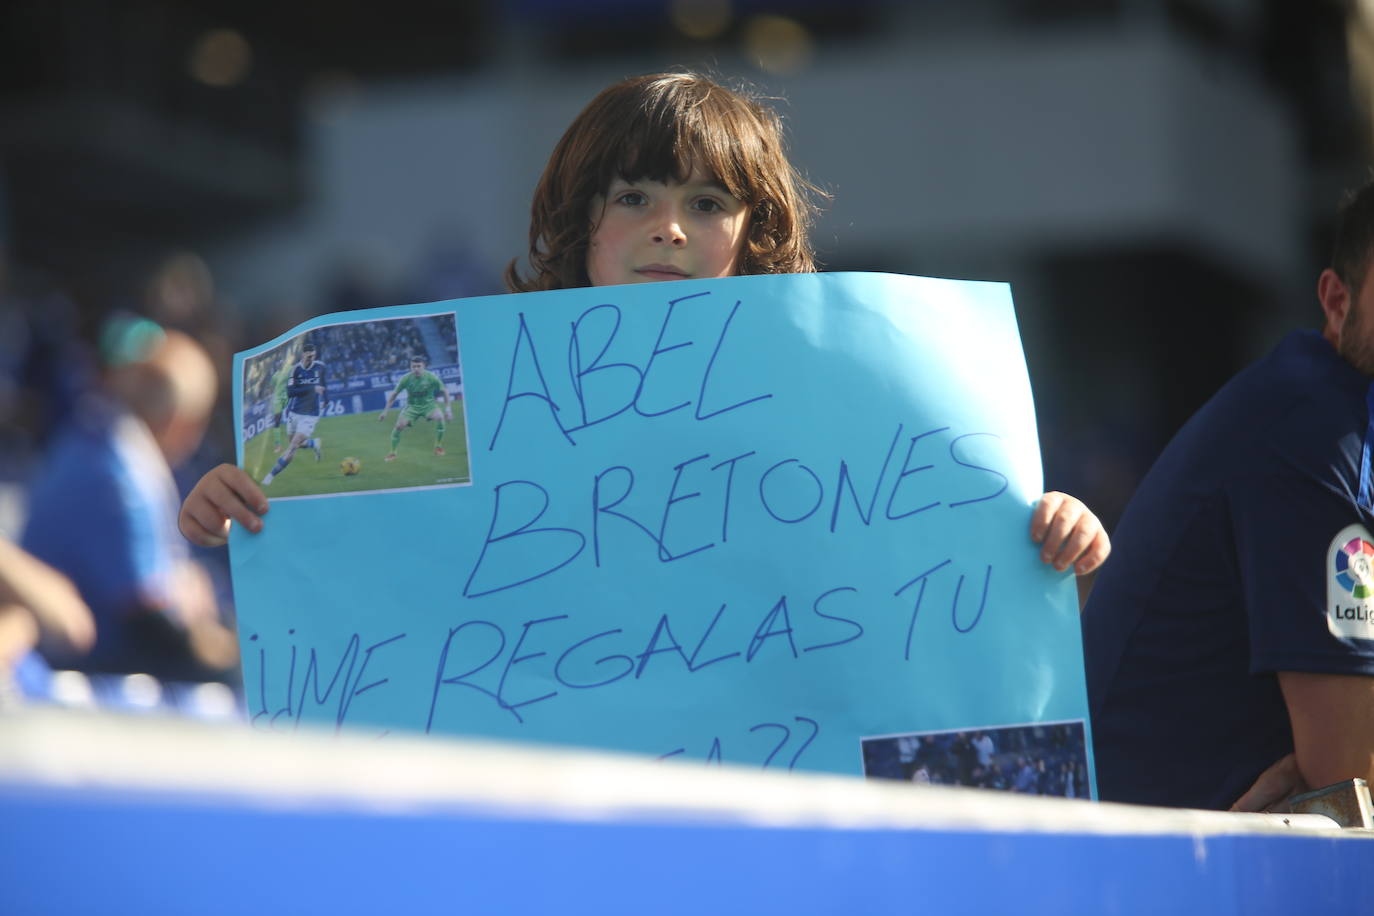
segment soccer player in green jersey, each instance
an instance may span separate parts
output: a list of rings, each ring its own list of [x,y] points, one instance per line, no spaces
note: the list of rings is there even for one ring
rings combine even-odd
[[[403,430],[423,418],[436,421],[436,434],[434,454],[442,457],[445,453],[442,442],[446,429],[446,420],[452,420],[451,398],[444,383],[433,373],[426,370],[427,360],[423,355],[414,355],[410,361],[410,369],[396,384],[392,391],[388,393],[384,407],[379,416],[379,422],[384,421],[393,402],[403,390],[407,395],[407,406],[401,410],[391,434],[391,449],[384,460],[389,462],[397,459],[396,450]],[[444,406],[442,411],[436,402],[437,395],[442,395]]]
[[[280,453],[284,445],[283,431],[284,423],[284,413],[288,400],[287,385],[291,376],[292,361],[289,356],[283,358],[280,366],[272,378],[273,384],[272,404],[273,420],[272,433],[274,453]]]

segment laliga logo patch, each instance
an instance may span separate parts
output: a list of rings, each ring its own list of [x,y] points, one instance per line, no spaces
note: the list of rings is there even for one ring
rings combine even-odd
[[[1374,639],[1374,569],[1374,538],[1364,526],[1356,524],[1345,527],[1333,538],[1328,551],[1328,625],[1331,633],[1340,638]]]
[[[1353,537],[1336,552],[1335,563],[1336,581],[1354,597],[1361,599],[1368,598],[1373,590],[1371,586],[1371,555],[1374,555],[1374,545],[1360,537]]]

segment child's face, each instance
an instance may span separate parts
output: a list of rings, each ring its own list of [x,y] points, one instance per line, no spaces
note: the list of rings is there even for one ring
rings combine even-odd
[[[587,272],[593,286],[699,278],[727,277],[736,274],[748,226],[747,206],[731,195],[697,166],[683,183],[614,179],[605,196],[592,199],[590,216],[594,223],[587,259]]]

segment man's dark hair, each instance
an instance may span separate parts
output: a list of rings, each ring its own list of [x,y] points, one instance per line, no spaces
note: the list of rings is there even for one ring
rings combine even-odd
[[[1358,294],[1366,274],[1374,248],[1374,180],[1349,193],[1340,210],[1332,256],[1331,267],[1353,294]]]
[[[302,352],[316,352],[316,346],[312,343],[305,343],[302,348]]]

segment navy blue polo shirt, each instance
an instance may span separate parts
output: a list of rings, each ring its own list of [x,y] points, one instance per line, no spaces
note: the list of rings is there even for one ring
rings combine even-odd
[[[1374,630],[1367,618],[1374,602],[1370,459],[1370,380],[1352,367],[1316,332],[1291,333],[1270,355],[1234,377],[1182,428],[1141,483],[1113,537],[1113,554],[1097,578],[1082,621],[1099,793],[1102,800],[1206,808],[1228,808],[1264,769],[1293,748],[1289,720],[1276,675],[1280,671],[1374,675]]]

